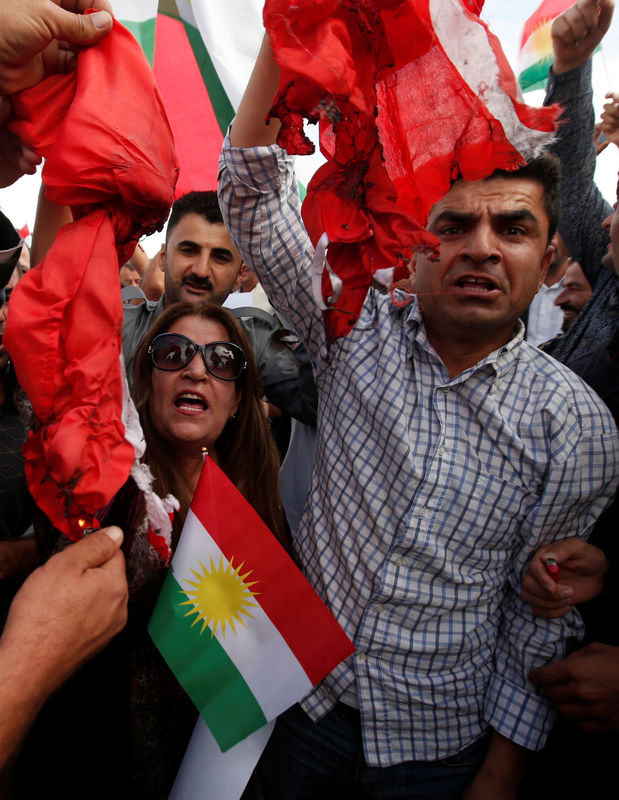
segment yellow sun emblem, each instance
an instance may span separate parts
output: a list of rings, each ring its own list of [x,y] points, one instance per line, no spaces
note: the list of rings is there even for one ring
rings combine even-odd
[[[246,583],[245,579],[252,573],[239,574],[244,562],[235,569],[232,561],[226,566],[221,555],[219,565],[216,567],[211,556],[209,570],[200,562],[202,573],[191,570],[198,581],[185,580],[193,589],[182,590],[188,599],[180,604],[194,606],[183,616],[197,615],[191,626],[202,620],[202,628],[199,635],[212,623],[211,636],[214,636],[219,625],[225,638],[227,624],[236,635],[235,620],[247,627],[242,615],[252,618],[252,614],[246,608],[259,605],[250,599],[257,594],[249,589],[257,582]]]
[[[552,19],[548,18],[540,21],[531,36],[527,45],[527,49],[538,55],[545,55],[552,52],[552,46],[551,27]]]

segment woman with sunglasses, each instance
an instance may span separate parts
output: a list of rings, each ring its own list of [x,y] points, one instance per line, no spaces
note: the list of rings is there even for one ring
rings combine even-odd
[[[25,744],[19,796],[32,797],[40,782],[63,789],[62,796],[100,798],[112,796],[167,799],[197,718],[197,711],[178,683],[147,634],[147,626],[168,567],[149,540],[144,501],[131,478],[99,519],[103,525],[118,524],[125,533],[124,549],[129,587],[128,627],[67,686],[53,699],[56,707],[42,729],[38,723],[32,750]],[[278,490],[279,458],[262,409],[258,372],[247,337],[230,313],[216,304],[179,303],[169,307],[149,330],[136,353],[134,371],[135,396],[146,443],[145,460],[154,475],[154,488],[161,497],[172,493],[181,503],[174,520],[172,541],[175,547],[207,452],[252,505],[279,540],[286,545],[286,528]],[[113,761],[106,770],[100,770],[100,755],[113,745]],[[62,758],[70,741],[71,767],[63,771]]]
[[[281,542],[285,540],[285,523],[279,499],[278,482],[279,461],[262,408],[259,380],[255,361],[246,335],[230,313],[218,305],[179,303],[168,308],[150,329],[136,353],[134,375],[135,397],[147,445],[145,459],[155,478],[155,489],[159,495],[173,494],[182,503],[174,529],[183,521],[201,471],[204,452],[215,461],[256,510]]]
[[[257,367],[247,337],[231,314],[220,306],[210,303],[199,304],[177,303],[168,308],[149,330],[136,353],[134,371],[134,394],[146,442],[145,460],[154,475],[154,488],[161,497],[171,493],[181,502],[174,521],[172,545],[176,544],[206,456],[214,460],[257,511],[274,534],[285,544],[285,523],[279,499],[278,482],[279,458],[263,412]],[[141,689],[134,697],[134,748],[139,747],[132,769],[134,788],[141,787],[145,797],[155,796],[177,770],[197,715],[195,708],[176,682],[145,631],[167,568],[148,540],[147,526],[143,518],[124,527],[129,588],[129,630],[133,680],[138,680]]]

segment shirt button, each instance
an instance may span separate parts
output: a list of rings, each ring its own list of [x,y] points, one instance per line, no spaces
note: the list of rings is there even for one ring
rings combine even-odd
[[[402,567],[404,564],[404,560],[401,558],[399,558],[395,560],[395,565],[399,567]]]
[[[358,656],[358,661],[362,663],[366,662],[367,657],[366,654],[362,653],[361,652]]]
[[[444,447],[440,447],[438,451],[438,455],[442,457],[443,456],[444,456],[446,452],[446,448]]]
[[[380,603],[378,603],[375,605],[375,609],[377,613],[384,611],[384,605]]]

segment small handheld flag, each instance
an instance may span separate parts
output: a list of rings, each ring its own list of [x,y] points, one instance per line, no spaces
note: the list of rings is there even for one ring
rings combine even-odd
[[[166,580],[149,625],[149,632],[172,671],[196,705],[222,751],[227,750],[275,718],[303,696],[354,650],[352,643],[263,521],[218,467],[207,458]]]

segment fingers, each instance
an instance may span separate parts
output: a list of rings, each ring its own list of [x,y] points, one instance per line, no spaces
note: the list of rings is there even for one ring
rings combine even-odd
[[[12,111],[12,105],[10,99],[4,97],[0,97],[0,126],[4,125],[11,115]]]
[[[565,44],[574,45],[578,45],[597,27],[598,19],[597,3],[593,0],[582,0],[556,19],[552,27],[553,36],[561,38]]]
[[[601,115],[601,121],[600,126],[602,131],[610,133],[619,127],[619,93],[608,92],[605,97],[610,100],[603,107],[603,111]]]
[[[602,580],[608,570],[608,562],[603,552],[597,547],[587,542],[577,538],[569,538],[553,543],[552,550],[547,553],[547,557],[554,557],[562,568],[578,572],[584,577]]]
[[[605,138],[602,126],[604,124],[600,122],[595,125],[594,141],[596,152],[596,157],[605,150],[609,143],[608,139]]]
[[[531,567],[523,582],[521,597],[525,603],[530,604],[534,615],[549,619],[555,619],[563,616],[571,610],[575,593],[569,585],[555,584],[546,588],[545,578],[536,579],[531,574]]]
[[[523,600],[530,604],[534,615],[546,619],[557,619],[563,617],[572,609],[572,605],[568,603],[563,599],[555,601],[546,602],[539,600],[537,601],[529,599],[522,594]]]
[[[0,187],[9,186],[24,174],[35,174],[37,165],[41,163],[42,159],[35,151],[23,144],[19,138],[11,132],[0,128]]]
[[[568,668],[565,664],[565,660],[535,669],[529,675],[530,681],[536,686],[546,688],[559,685],[565,683],[568,678]]]
[[[614,6],[613,0],[580,0],[555,19],[551,28],[551,34],[553,42],[554,60],[553,69],[556,74],[574,69],[589,59],[609,28],[612,18]]]
[[[67,565],[80,572],[84,572],[90,569],[103,566],[112,559],[119,550],[123,539],[123,534],[120,528],[113,526],[93,533],[76,543],[70,546],[50,560],[50,564],[56,559],[63,559]],[[123,560],[121,556],[118,560],[121,564]]]
[[[93,8],[97,10],[105,10],[112,16],[114,15],[112,6],[108,0],[54,0],[56,4],[61,6],[69,11],[73,11],[77,13],[82,13],[88,9]]]
[[[542,549],[538,551],[529,566],[526,584],[529,591],[535,595],[536,588],[542,591],[535,596],[544,597],[551,597],[557,600],[558,589],[558,585],[547,572],[545,561],[548,558],[553,558],[559,563],[555,555],[549,550]],[[523,581],[523,590],[525,583]]]
[[[523,589],[535,597],[557,600],[562,599],[567,601],[571,599],[571,587],[554,580],[548,572],[546,565],[548,558],[556,561],[559,566],[564,565],[568,561],[580,555],[585,547],[585,543],[575,537],[558,541],[540,548],[536,553],[529,565],[527,575],[523,583]]]
[[[105,10],[98,11],[92,14],[78,14],[67,11],[59,6],[53,5],[50,9],[49,27],[55,39],[68,42],[74,45],[90,45],[99,41],[111,31],[113,23],[112,15]]]
[[[608,566],[606,558],[600,549],[577,538],[568,538],[543,547],[538,550],[529,565],[523,584],[521,594],[522,598],[534,608],[534,613],[547,618],[556,618],[569,610],[570,606],[585,602],[598,595],[602,589]],[[559,567],[558,582],[557,584],[547,572],[545,563],[548,558],[554,559]]]

